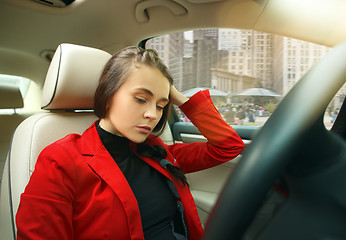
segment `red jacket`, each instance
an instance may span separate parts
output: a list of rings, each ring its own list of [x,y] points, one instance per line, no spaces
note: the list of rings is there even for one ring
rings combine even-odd
[[[94,124],[81,135],[71,134],[45,148],[41,153],[37,161],[35,170],[22,196],[19,208],[16,216],[17,228],[17,239],[136,239],[144,239],[140,215],[137,201],[120,169],[102,144]],[[147,139],[150,144],[164,146],[168,154],[166,159],[175,165],[181,167],[185,173],[201,170],[220,164],[237,156],[243,149],[243,142],[231,127],[225,123],[213,105],[208,92],[200,92],[180,107],[189,118],[208,140],[208,143],[198,143],[165,145],[158,137],[151,135]],[[159,162],[145,157],[140,157],[147,163],[173,181],[178,191],[185,210],[184,216],[190,239],[200,239],[203,232],[194,201],[187,186],[183,187],[181,183],[174,180],[166,170],[162,168]]]

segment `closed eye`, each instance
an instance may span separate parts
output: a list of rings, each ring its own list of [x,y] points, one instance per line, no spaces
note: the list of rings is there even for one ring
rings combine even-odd
[[[141,98],[135,97],[136,101],[140,103],[146,103],[146,100],[145,100]]]
[[[164,106],[158,106],[156,107],[160,110],[164,110]]]

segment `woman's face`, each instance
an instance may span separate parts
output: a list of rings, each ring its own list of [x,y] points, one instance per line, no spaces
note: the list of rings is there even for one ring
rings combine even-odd
[[[138,65],[121,86],[109,100],[107,113],[105,118],[100,120],[100,126],[107,131],[120,136],[123,136],[134,142],[138,143],[143,142],[152,131],[160,120],[163,113],[163,108],[169,103],[170,84],[168,80],[159,70],[143,65]]]

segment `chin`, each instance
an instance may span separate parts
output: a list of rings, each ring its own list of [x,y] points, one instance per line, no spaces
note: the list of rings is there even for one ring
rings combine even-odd
[[[135,136],[131,137],[127,137],[129,140],[135,143],[140,143],[144,142],[147,138],[147,136]]]

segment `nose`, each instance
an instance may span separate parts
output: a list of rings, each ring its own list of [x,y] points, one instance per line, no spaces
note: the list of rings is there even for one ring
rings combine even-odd
[[[158,114],[156,105],[154,106],[147,106],[149,107],[145,110],[144,114],[144,118],[152,120],[156,120],[158,118]]]

